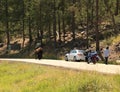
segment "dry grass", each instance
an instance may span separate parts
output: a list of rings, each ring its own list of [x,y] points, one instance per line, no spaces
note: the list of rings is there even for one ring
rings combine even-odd
[[[96,72],[92,72],[78,71],[71,70],[60,68],[45,66],[44,66],[33,64],[14,62],[6,62],[2,61],[0,65],[0,92],[118,92],[120,89],[120,75],[109,75],[101,74]]]

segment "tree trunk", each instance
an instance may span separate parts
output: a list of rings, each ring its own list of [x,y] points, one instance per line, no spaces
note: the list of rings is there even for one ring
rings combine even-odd
[[[99,13],[99,5],[98,7],[99,3],[99,0],[96,0],[96,22],[95,26],[96,38],[96,50],[99,51],[99,30],[98,26],[99,18],[98,11]]]
[[[43,30],[44,29],[40,28],[40,42],[42,46],[43,44],[43,40],[42,42],[43,36]]]
[[[89,24],[89,19],[90,21],[89,16],[90,16],[89,13],[89,7],[90,9],[89,4],[90,1],[89,0],[87,4],[86,5],[87,10],[86,8],[87,16],[87,27],[86,31],[87,41],[87,50],[89,47],[89,41],[88,36]]]
[[[51,24],[49,20],[48,29],[49,37],[49,41],[51,41]]]
[[[24,47],[25,37],[24,26],[24,17],[22,21],[23,22],[22,27],[22,35],[23,37],[22,48]]]
[[[100,32],[99,31],[99,14],[98,16],[99,12],[99,0],[96,0],[96,22],[95,26],[96,38],[96,52],[97,50],[99,57],[100,55],[101,60],[104,61],[104,59],[101,53],[100,49],[99,36]]]
[[[119,13],[119,4],[120,6],[119,0],[116,0],[116,4],[115,15],[117,16]]]
[[[73,35],[72,33],[73,41],[75,41],[75,20],[74,15],[75,17],[75,12],[73,10],[72,15],[72,31]]]
[[[63,35],[63,40],[65,43],[65,33],[66,35],[65,27],[65,23],[64,16],[64,12],[63,14],[62,23]]]
[[[29,20],[28,18],[29,26],[29,41],[31,45],[32,42],[32,38],[31,25],[31,19],[29,14]]]
[[[24,25],[24,13],[25,15],[24,11],[25,7],[24,9],[24,0],[22,1],[23,3],[23,13],[22,17],[23,15],[22,24],[22,35],[23,37],[22,48],[24,47],[25,38]]]
[[[61,27],[60,22],[61,24],[60,18],[60,14],[58,12],[58,37],[59,35],[58,40],[61,41]]]
[[[53,30],[54,42],[54,46],[56,49],[56,9],[55,4],[56,6],[56,1],[54,0],[54,6],[53,19]]]
[[[91,16],[91,21],[90,19],[91,23],[91,26],[95,25],[94,24],[93,20],[94,22],[94,5],[95,1],[93,0],[92,3]]]
[[[51,41],[51,21],[49,19],[48,24],[48,41]],[[51,18],[51,12],[48,13],[49,18]],[[48,4],[50,8],[51,11],[51,4]]]
[[[6,18],[6,22],[5,20],[6,24],[6,29],[7,41],[7,49],[9,49],[10,41],[10,37],[9,28],[8,15],[8,0],[6,0],[5,2],[5,6]]]
[[[72,33],[73,41],[75,41],[75,11],[73,9],[72,14],[72,32],[73,34]],[[75,0],[73,0],[73,6],[75,4]]]
[[[29,13],[28,20],[29,32],[29,39],[30,45],[32,42],[32,38],[31,25],[31,21],[30,10],[30,6],[31,0],[29,0]]]
[[[61,2],[63,2],[62,13],[62,24],[63,36],[63,40],[65,43],[65,33],[66,35],[65,28],[65,23],[64,12],[65,12],[64,7],[64,0]]]
[[[39,27],[40,25],[39,33],[39,37],[41,45],[43,45],[42,38],[43,40],[43,33],[42,20],[42,9],[41,4],[39,5],[40,11],[40,17],[39,18],[40,22]]]

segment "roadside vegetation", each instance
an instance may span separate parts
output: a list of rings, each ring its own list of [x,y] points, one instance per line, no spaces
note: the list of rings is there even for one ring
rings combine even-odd
[[[120,75],[111,75],[103,74],[95,72],[79,71],[72,70],[68,69],[58,68],[48,66],[44,66],[35,64],[22,63],[18,62],[12,62],[0,61],[0,92],[119,92],[120,88]]]

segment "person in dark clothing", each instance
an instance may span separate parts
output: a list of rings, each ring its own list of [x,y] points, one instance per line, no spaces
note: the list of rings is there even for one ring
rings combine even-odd
[[[88,64],[89,63],[88,60],[88,56],[89,50],[87,49],[84,54],[85,56],[85,60]]]
[[[41,47],[37,48],[39,49],[38,54],[38,59],[41,59],[42,57],[43,52],[43,48]]]
[[[43,50],[42,46],[41,45],[37,45],[35,49],[35,58],[37,59],[41,59],[42,58]]]

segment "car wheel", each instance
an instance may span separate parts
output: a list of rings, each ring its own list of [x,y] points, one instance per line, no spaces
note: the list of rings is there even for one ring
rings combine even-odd
[[[65,57],[65,61],[68,61],[68,57],[66,55]]]
[[[73,61],[77,61],[76,57],[74,55]]]

